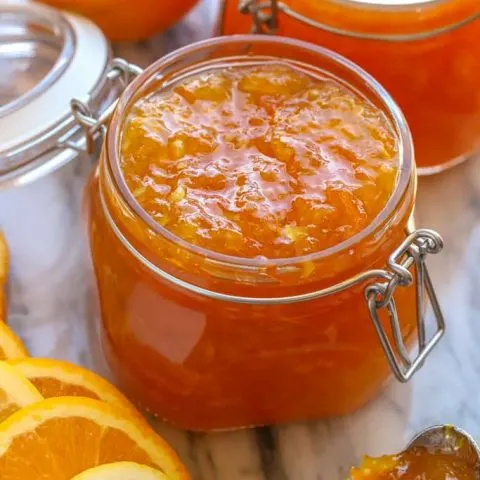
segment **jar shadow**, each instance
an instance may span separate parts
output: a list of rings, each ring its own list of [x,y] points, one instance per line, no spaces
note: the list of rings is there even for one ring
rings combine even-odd
[[[287,478],[348,478],[350,467],[358,465],[363,455],[376,456],[395,453],[402,450],[408,442],[408,425],[412,396],[412,387],[410,383],[403,384],[391,379],[378,397],[353,414],[329,420],[282,427],[278,428],[278,454]]]
[[[294,479],[327,478],[336,479],[347,478],[351,467],[358,464],[363,455],[378,456],[403,450],[411,437],[409,422],[412,388],[410,384],[401,384],[393,380],[386,384],[385,388],[377,398],[352,415],[326,420],[221,432],[201,433],[178,430],[170,425],[154,420],[151,424],[175,449],[195,479],[206,479],[216,478],[220,480],[241,479],[248,472],[254,479]]]

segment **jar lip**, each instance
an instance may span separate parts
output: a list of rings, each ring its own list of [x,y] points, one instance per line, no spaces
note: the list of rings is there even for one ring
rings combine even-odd
[[[445,4],[452,0],[326,0],[331,3],[336,4],[354,7],[359,7],[370,8],[379,10],[383,10],[387,12],[397,12],[400,10],[407,10],[423,8],[428,8],[437,6],[440,4]]]
[[[308,2],[304,0],[269,0],[278,2],[278,9],[286,15],[315,28],[321,29],[334,34],[366,40],[373,40],[391,42],[399,42],[421,40],[449,32],[472,22],[480,18],[480,8],[478,2],[470,0],[408,0],[408,2],[397,0],[390,0],[395,3],[389,3],[379,0],[324,0],[319,4]],[[322,18],[318,22],[315,18]]]
[[[354,63],[333,51],[299,40],[281,37],[250,34],[218,37],[197,42],[177,50],[163,57],[151,65],[129,85],[120,98],[108,129],[105,142],[107,165],[108,169],[113,175],[114,184],[132,212],[153,231],[167,240],[191,252],[222,264],[250,267],[273,266],[280,267],[293,264],[319,260],[349,249],[372,234],[389,219],[403,199],[410,186],[412,177],[416,175],[415,170],[413,144],[409,128],[405,118],[399,107],[385,89],[370,75]],[[120,167],[119,143],[124,120],[138,91],[162,69],[186,55],[209,48],[237,44],[241,46],[266,42],[280,46],[298,47],[327,59],[355,74],[369,90],[379,98],[391,116],[391,121],[399,140],[399,172],[395,189],[384,207],[365,229],[334,246],[302,256],[279,258],[250,258],[228,255],[195,245],[178,236],[156,222],[137,201],[128,188]]]

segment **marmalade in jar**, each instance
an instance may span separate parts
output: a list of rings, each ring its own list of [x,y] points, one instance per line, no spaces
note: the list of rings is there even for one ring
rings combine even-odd
[[[329,51],[325,55],[325,70],[300,61],[293,45],[282,57],[233,56],[228,39],[214,39],[228,46],[226,56],[188,65],[188,55],[179,66],[162,69],[163,59],[133,85],[114,115],[100,163],[90,187],[90,239],[100,299],[102,341],[110,365],[127,394],[143,408],[183,429],[210,430],[279,423],[344,414],[355,410],[376,395],[391,372],[372,322],[364,293],[367,280],[307,301],[277,302],[277,298],[303,295],[331,287],[365,271],[385,268],[388,257],[404,241],[413,206],[415,184],[408,132],[378,92],[346,63],[349,82],[329,74]],[[416,333],[416,287],[398,289],[395,296],[404,342],[410,345]],[[386,331],[390,322],[384,310],[378,312]]]
[[[404,113],[411,129],[420,173],[435,173],[461,161],[480,149],[480,47],[480,2],[473,0],[284,0],[280,3],[296,16],[277,10],[277,24],[271,33],[309,41],[340,53],[359,65],[372,75],[387,89]],[[248,33],[253,26],[252,14],[239,14],[239,0],[226,0],[220,27],[220,34]],[[315,23],[315,27],[299,20],[298,16]]]
[[[338,244],[364,229],[384,208],[394,189],[397,173],[398,150],[395,136],[382,113],[361,97],[336,82],[313,77],[280,63],[254,68],[233,68],[209,73],[183,81],[166,93],[152,94],[135,105],[126,124],[121,151],[121,166],[127,184],[134,197],[152,218],[177,236],[194,244],[219,253],[249,258],[289,258],[320,251]]]

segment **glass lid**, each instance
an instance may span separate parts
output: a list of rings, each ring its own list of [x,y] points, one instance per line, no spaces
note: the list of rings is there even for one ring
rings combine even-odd
[[[0,70],[2,74],[0,78],[0,115],[5,116],[26,103],[46,89],[65,69],[72,56],[74,45],[74,39],[73,32],[67,21],[59,15],[45,17],[45,12],[32,10],[29,14],[19,11],[15,12],[11,9],[0,11]]]
[[[82,100],[91,97],[103,80],[109,59],[109,45],[98,27],[82,17],[62,13],[38,3],[20,0],[0,0],[0,182],[7,176],[12,177],[13,173],[47,152],[53,152],[59,139],[75,126],[70,109],[70,99],[77,98]]]

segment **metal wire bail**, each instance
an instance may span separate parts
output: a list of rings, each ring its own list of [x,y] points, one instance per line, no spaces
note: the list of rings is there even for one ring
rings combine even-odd
[[[81,147],[76,143],[69,141],[61,141],[59,146],[73,149],[80,152],[89,154],[93,153],[95,145],[95,141],[99,136],[103,136],[105,132],[106,126],[118,102],[118,97],[108,106],[97,118],[92,112],[90,105],[90,99],[83,101],[76,99],[72,99],[70,103],[72,114],[77,124],[83,128],[85,137],[85,147]],[[122,90],[130,83],[133,78],[139,75],[143,71],[141,68],[122,59],[117,58],[111,61],[107,72],[106,77],[110,82],[120,81],[122,85]]]
[[[391,368],[397,379],[402,382],[407,382],[422,365],[426,358],[445,332],[445,323],[426,265],[425,260],[427,255],[439,253],[443,247],[443,241],[439,234],[431,230],[422,229],[413,232],[405,240],[390,256],[387,263],[390,278],[386,281],[370,283],[365,289],[365,293],[371,318]],[[409,288],[415,283],[416,293],[417,337],[418,342],[417,353],[414,359],[410,357],[402,336],[401,327],[394,298],[394,294],[397,288]],[[427,342],[426,334],[425,293],[432,307],[436,326],[435,331]],[[379,317],[379,312],[384,309],[390,318],[390,336],[386,331]],[[410,271],[414,267],[414,274]]]
[[[252,0],[239,0],[239,11],[243,14],[250,14],[253,19],[253,24],[251,32],[252,33],[275,34],[278,27],[278,0],[268,0],[264,1]]]

